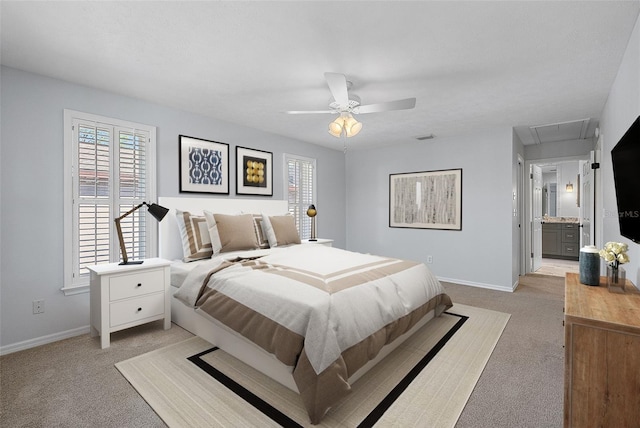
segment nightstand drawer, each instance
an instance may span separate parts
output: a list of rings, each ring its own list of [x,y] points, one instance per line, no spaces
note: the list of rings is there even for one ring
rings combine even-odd
[[[109,299],[112,301],[139,296],[164,290],[164,274],[162,270],[155,270],[153,271],[137,273],[133,275],[130,274],[126,275],[115,276],[109,279]]]
[[[164,293],[158,293],[152,295],[116,302],[110,304],[110,327],[113,327],[138,321],[147,318],[155,316],[163,316],[165,308]]]

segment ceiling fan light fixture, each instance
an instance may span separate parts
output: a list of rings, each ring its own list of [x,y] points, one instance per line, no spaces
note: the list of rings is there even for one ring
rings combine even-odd
[[[347,137],[351,137],[357,135],[361,131],[362,127],[362,123],[358,122],[350,113],[342,112],[340,116],[330,123],[329,126],[328,132],[335,137],[340,138],[344,133]]]
[[[362,123],[358,122],[351,114],[348,114],[344,121],[344,126],[346,133],[347,137],[351,137],[356,135],[361,131],[362,127]]]
[[[330,123],[329,126],[328,132],[335,137],[340,137],[344,128],[344,121],[342,117],[343,116],[340,116]]]

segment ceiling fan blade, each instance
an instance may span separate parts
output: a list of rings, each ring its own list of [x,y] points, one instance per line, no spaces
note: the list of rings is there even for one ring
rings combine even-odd
[[[324,75],[330,90],[335,101],[339,104],[341,108],[346,108],[349,102],[346,77],[342,74],[337,73],[325,72]]]
[[[413,109],[416,103],[416,98],[409,98],[405,99],[381,103],[376,104],[362,105],[354,108],[353,113],[359,114],[380,112],[396,110]]]
[[[294,114],[292,115],[299,114],[329,114],[334,113],[332,114],[337,114],[338,112],[334,110],[322,110],[320,111],[286,111],[283,113],[290,114]]]

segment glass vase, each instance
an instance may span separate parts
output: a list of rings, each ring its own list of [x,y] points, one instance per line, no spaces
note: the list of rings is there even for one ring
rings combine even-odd
[[[607,266],[607,284],[609,292],[620,293],[625,293],[625,271],[622,267],[617,267]]]

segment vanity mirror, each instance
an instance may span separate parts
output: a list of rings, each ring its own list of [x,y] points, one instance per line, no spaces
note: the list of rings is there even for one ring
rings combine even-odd
[[[542,215],[548,218],[561,217],[579,217],[579,208],[577,202],[577,185],[579,166],[579,161],[568,161],[564,162],[560,162],[541,164],[543,185],[542,192]]]

